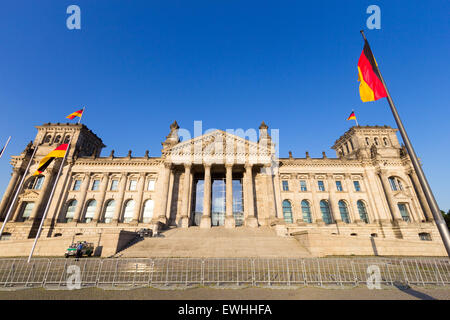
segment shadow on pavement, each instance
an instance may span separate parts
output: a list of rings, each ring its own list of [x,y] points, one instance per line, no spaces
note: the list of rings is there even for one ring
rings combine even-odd
[[[417,291],[406,285],[405,285],[398,283],[394,283],[394,286],[401,291],[412,296],[422,300],[439,300],[435,298],[424,293]]]

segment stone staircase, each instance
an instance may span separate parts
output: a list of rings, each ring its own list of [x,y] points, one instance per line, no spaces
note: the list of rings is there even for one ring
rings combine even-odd
[[[115,257],[134,258],[165,257],[220,257],[224,258],[229,257],[264,257],[268,258],[273,257],[311,257],[309,251],[304,247],[293,237],[287,237],[277,236],[274,230],[269,227],[250,228],[244,227],[240,227],[232,229],[226,229],[223,227],[214,227],[210,229],[201,229],[198,227],[192,227],[188,228],[174,228],[161,232],[159,237],[145,238],[132,245],[116,254]]]

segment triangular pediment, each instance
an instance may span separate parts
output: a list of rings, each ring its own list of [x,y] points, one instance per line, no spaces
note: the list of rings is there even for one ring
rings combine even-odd
[[[38,192],[32,189],[25,189],[25,190],[21,196],[22,199],[30,200],[34,200],[38,198],[39,194]]]
[[[244,163],[248,162],[253,163],[270,163],[273,153],[273,148],[270,144],[269,146],[245,139],[237,135],[220,130],[215,130],[211,132],[177,144],[163,151],[163,157],[165,157],[174,163],[184,163],[188,162],[195,163]]]

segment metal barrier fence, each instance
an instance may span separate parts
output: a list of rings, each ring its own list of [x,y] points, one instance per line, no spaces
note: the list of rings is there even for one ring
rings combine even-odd
[[[98,287],[103,288],[114,287],[171,286],[175,285],[188,286],[196,285],[213,286],[233,285],[238,286],[302,286],[347,285],[354,286],[365,283],[372,276],[375,268],[381,285],[405,284],[410,285],[450,285],[450,258],[372,258],[326,258],[306,259],[284,258],[159,258],[137,259],[110,259],[88,258],[78,260],[70,259],[54,259],[36,258],[29,263],[24,259],[0,259],[0,289],[36,287],[63,289],[74,280],[74,272],[78,272],[81,287]]]

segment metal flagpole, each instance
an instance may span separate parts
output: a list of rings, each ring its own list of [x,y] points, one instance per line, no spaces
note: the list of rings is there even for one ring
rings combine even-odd
[[[81,119],[84,113],[85,107],[83,107],[82,111],[83,109],[81,116],[79,118],[78,123],[79,125],[81,123]]]
[[[0,230],[0,239],[2,235],[2,234],[10,216],[13,208],[14,206],[23,184],[25,178],[27,174],[37,149],[37,146],[35,146],[33,152],[21,179],[9,208],[2,226]]]
[[[8,137],[10,138],[8,138],[6,143],[2,150],[1,149],[0,158],[1,158],[9,143],[11,138],[11,136]]]
[[[44,211],[40,224],[38,231],[36,236],[31,250],[27,262],[29,263],[36,246],[39,237],[42,230],[43,224],[45,220],[54,192],[64,165],[65,161],[70,150],[70,147],[71,141],[70,141],[67,147],[67,149],[59,169],[54,183],[51,192],[47,201],[47,204]]]
[[[359,126],[356,115],[355,116],[355,121],[357,126]],[[354,113],[354,110],[351,111]]]
[[[416,154],[407,134],[390,94],[379,69],[377,65],[376,66],[379,73],[381,81],[387,93],[387,99],[401,135],[411,159],[414,169],[418,177],[419,182],[422,188],[433,215],[437,227],[449,257],[450,257],[450,233],[443,218],[438,205],[423,171]],[[362,29],[361,34],[366,42],[367,40]]]

